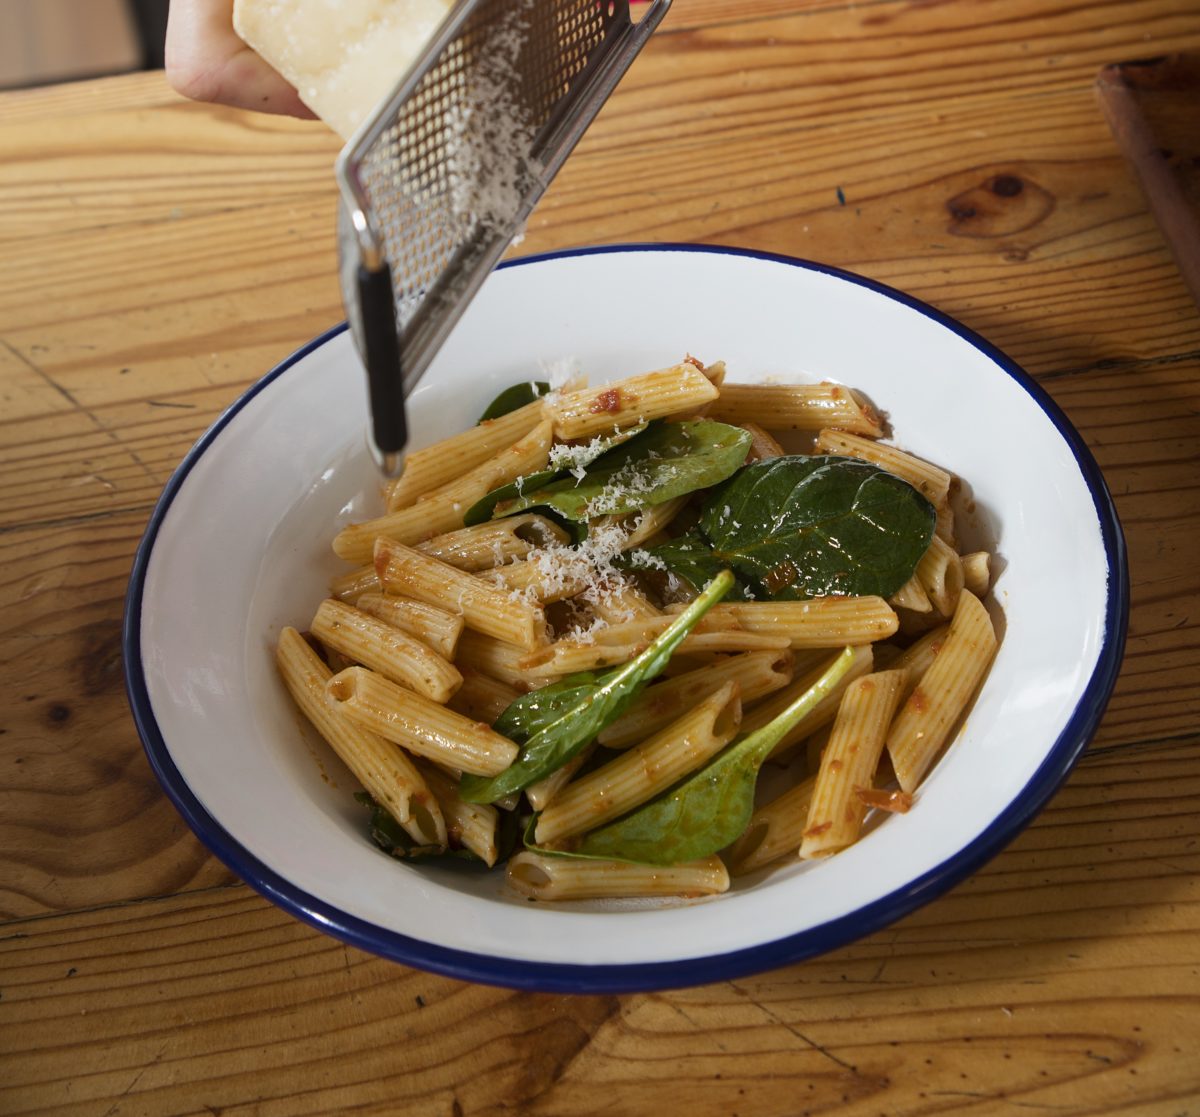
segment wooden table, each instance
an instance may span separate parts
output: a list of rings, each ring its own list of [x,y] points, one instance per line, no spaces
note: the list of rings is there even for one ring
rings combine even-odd
[[[948,896],[884,931],[818,960],[734,982],[660,995],[579,998],[517,994],[417,973],[340,945],[272,907],[203,850],[154,782],[122,692],[120,621],[131,557],[160,489],[192,442],[253,378],[342,316],[334,268],[332,137],[319,126],[184,103],[154,74],[0,96],[0,592],[4,686],[0,709],[0,1112],[7,1114],[692,1114],[1200,1114],[1200,481],[1200,318],[1097,107],[1092,81],[1106,63],[1200,46],[1200,11],[1191,0],[676,0],[671,15],[536,212],[522,252],[612,240],[698,241],[786,252],[849,268],[912,292],[981,332],[1035,374],[1079,427],[1104,469],[1127,530],[1134,590],[1127,663],[1104,723],[1081,765],[1041,818],[1000,857]],[[998,174],[1020,180],[1021,192],[990,190]]]

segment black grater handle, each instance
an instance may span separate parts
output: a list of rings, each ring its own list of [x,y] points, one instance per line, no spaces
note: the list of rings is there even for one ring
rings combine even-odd
[[[402,451],[407,443],[407,428],[398,334],[390,266],[384,260],[378,269],[371,270],[361,263],[356,271],[364,350],[363,357],[367,371],[374,445],[380,456],[385,459]]]

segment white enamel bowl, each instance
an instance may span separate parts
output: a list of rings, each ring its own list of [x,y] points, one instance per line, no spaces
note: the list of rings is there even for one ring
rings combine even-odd
[[[328,546],[338,524],[370,514],[378,482],[365,449],[365,392],[361,368],[344,329],[324,334],[268,374],[226,412],[186,458],[164,491],[136,558],[127,603],[125,646],[130,702],[151,763],[169,796],[201,839],[240,876],[280,906],[332,935],[389,958],[456,977],[529,989],[614,992],[702,983],[786,964],[850,942],[927,902],[982,865],[1026,825],[1060,784],[1097,725],[1120,665],[1127,611],[1127,579],[1122,534],[1098,468],[1071,425],[1030,377],[981,339],[920,302],[859,278],[791,259],[689,246],[631,246],[566,252],[514,262],[492,275],[409,403],[416,446],[468,427],[499,388],[537,375],[546,363],[572,359],[596,383],[670,364],[688,353],[726,361],[734,379],[835,380],[865,391],[889,415],[899,443],[964,477],[977,540],[1000,554],[993,612],[1001,614],[1002,648],[962,734],[932,772],[909,815],[889,817],[853,848],[827,861],[756,875],[710,901],[671,904],[532,904],[506,891],[502,876],[465,865],[415,867],[391,860],[369,844],[351,777],[311,739],[275,677],[271,649],[281,625],[305,626],[338,564]]]

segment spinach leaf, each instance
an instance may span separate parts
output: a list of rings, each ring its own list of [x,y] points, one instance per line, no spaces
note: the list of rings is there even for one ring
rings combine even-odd
[[[688,531],[662,544],[641,550],[664,563],[668,572],[686,581],[693,589],[700,590],[723,566],[696,526]],[[636,569],[639,565],[639,554],[637,550],[621,555],[616,563],[619,567]],[[751,596],[741,581],[737,579],[728,596],[732,600],[747,600]]]
[[[536,506],[548,506],[570,520],[582,520],[605,514],[620,515],[664,502],[696,490],[714,486],[730,477],[746,459],[752,437],[742,428],[707,420],[654,425],[586,470],[584,478],[566,477],[534,490],[526,486],[523,496],[497,505],[495,515],[505,515]]]
[[[729,591],[734,579],[730,572],[722,571],[706,588],[643,652],[625,664],[598,674],[591,672],[578,673],[516,699],[499,717],[492,728],[522,745],[512,766],[494,777],[463,775],[458,792],[466,801],[489,803],[521,790],[561,767],[581,750],[624,711],[647,684],[664,669],[672,654],[704,614]]]
[[[551,468],[519,478],[488,493],[468,509],[464,516],[464,526],[471,526],[533,507],[521,501],[525,494],[541,490],[550,483],[561,480],[565,483],[575,470],[584,468],[621,444],[628,441],[647,429],[647,424],[643,423],[622,430],[608,436],[601,436],[584,445],[570,448],[561,455],[569,458],[571,465],[561,466],[555,464],[556,447],[551,456]]]
[[[783,601],[827,595],[891,595],[909,579],[933,537],[936,510],[914,487],[869,462],[836,456],[786,456],[750,464],[708,497],[698,527],[717,564],[730,567],[760,595]]]
[[[538,381],[528,381],[513,385],[501,392],[487,407],[477,422],[480,423],[497,418],[517,410],[550,392],[550,383]]]
[[[562,473],[558,470],[545,470],[525,476],[489,492],[466,511],[463,518],[464,526],[472,526],[483,523],[491,519],[496,505],[502,502],[519,498],[527,486],[532,490],[541,488],[549,482],[561,477]]]
[[[753,812],[755,786],[760,766],[781,738],[837,685],[853,662],[853,651],[848,647],[813,686],[766,726],[730,746],[716,758],[665,793],[627,815],[584,836],[572,855],[609,858],[656,865],[676,864],[706,857],[729,845],[745,831]]]

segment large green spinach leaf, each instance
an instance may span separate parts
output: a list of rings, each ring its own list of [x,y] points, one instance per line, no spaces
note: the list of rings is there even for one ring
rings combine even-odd
[[[521,496],[496,503],[493,515],[507,515],[537,506],[548,506],[570,520],[583,520],[602,515],[621,515],[661,503],[726,480],[744,463],[752,437],[741,428],[709,420],[656,424],[588,467],[582,477],[565,477],[536,489],[526,485]]]
[[[625,664],[600,673],[582,672],[516,699],[499,717],[492,728],[522,745],[517,758],[509,768],[493,777],[464,775],[458,788],[462,799],[472,802],[490,803],[521,790],[566,764],[626,709],[646,685],[664,670],[672,654],[704,614],[729,591],[734,579],[729,571],[722,571],[703,591],[643,652]]]
[[[670,544],[648,550],[670,564],[677,558],[676,572],[690,580],[689,569],[703,570],[707,564],[731,568],[758,596],[786,600],[829,595],[892,595],[911,577],[931,540],[936,522],[936,510],[913,486],[874,465],[857,459],[832,456],[785,456],[750,464],[708,496],[696,533],[678,557]],[[702,558],[705,544],[712,558]]]
[[[782,737],[835,688],[853,662],[853,650],[847,647],[819,680],[769,724],[738,741],[668,792],[619,819],[586,835],[572,853],[579,856],[608,858],[657,865],[677,864],[706,857],[734,842],[745,831],[753,812],[755,787],[760,766]]]

